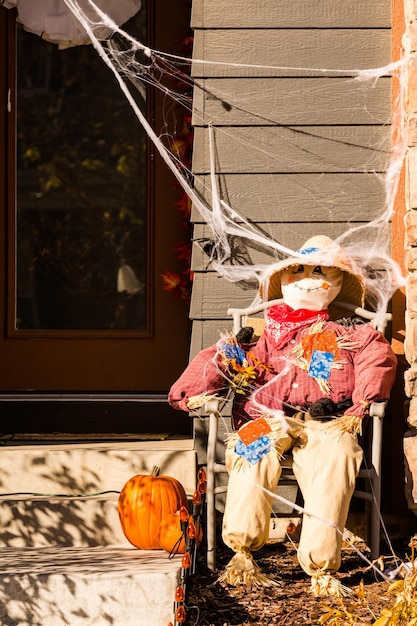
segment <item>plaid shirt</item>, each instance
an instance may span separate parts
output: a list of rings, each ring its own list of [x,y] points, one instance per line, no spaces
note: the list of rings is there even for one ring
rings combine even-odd
[[[344,414],[361,417],[366,415],[369,402],[388,400],[395,376],[397,360],[387,340],[368,324],[360,324],[347,328],[329,320],[324,326],[325,331],[332,331],[340,341],[335,361],[327,381],[328,389],[325,393],[313,376],[290,356],[294,348],[302,344],[309,332],[309,327],[298,328],[278,350],[269,334],[264,332],[255,345],[245,346],[260,362],[272,366],[272,371],[257,367],[258,376],[251,386],[251,392],[244,394],[235,394],[233,410],[234,424],[236,428],[249,419],[256,419],[260,414],[260,407],[265,407],[265,411],[281,408],[288,416],[299,410],[306,410],[311,403],[325,396],[336,402],[350,398],[353,404]],[[220,347],[216,344],[198,353],[170,390],[168,401],[175,408],[189,411],[187,404],[190,397],[202,394],[223,394],[231,387],[219,351]],[[248,363],[256,365],[256,360],[247,354]]]

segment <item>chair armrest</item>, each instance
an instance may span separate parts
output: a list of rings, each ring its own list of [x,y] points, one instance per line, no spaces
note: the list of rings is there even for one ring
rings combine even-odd
[[[372,417],[380,417],[380,418],[384,417],[385,411],[385,410],[387,403],[386,401],[382,402],[374,402],[370,405],[369,414]]]
[[[220,404],[220,400],[218,399],[211,399],[204,404],[204,409],[207,414],[216,414],[216,417],[218,417],[220,412],[219,410]]]

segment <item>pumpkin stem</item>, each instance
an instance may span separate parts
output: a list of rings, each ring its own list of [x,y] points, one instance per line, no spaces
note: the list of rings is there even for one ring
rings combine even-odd
[[[151,474],[151,476],[158,476],[159,472],[160,472],[160,468],[157,466],[153,466]]]

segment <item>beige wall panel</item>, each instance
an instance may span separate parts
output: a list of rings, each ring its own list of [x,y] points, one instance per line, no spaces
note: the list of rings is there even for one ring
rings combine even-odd
[[[196,82],[203,87],[194,87],[193,116],[193,124],[199,126],[212,122],[214,126],[229,125],[253,125],[257,126],[299,124],[356,124],[384,124],[389,121],[391,113],[391,78],[382,78],[371,88],[367,82],[356,82],[351,79],[333,78],[285,78],[265,79],[261,78],[231,79],[202,79]]]
[[[192,358],[201,350],[215,343],[220,337],[219,332],[226,330],[232,331],[232,324],[230,318],[226,318],[223,320],[205,320],[207,321],[194,320],[193,327],[192,339],[190,347],[190,358]]]
[[[194,235],[194,240],[191,267],[192,271],[203,271],[210,268],[210,256],[203,251],[203,247],[206,240],[210,238],[211,234],[210,228],[199,225],[195,228]],[[244,243],[240,241],[238,241],[239,251],[244,252],[245,258],[250,264],[259,265],[268,265],[277,262],[280,258],[279,254],[268,248],[261,250],[248,242]],[[267,231],[280,231],[279,225],[270,224]],[[301,230],[306,230],[305,226]],[[282,245],[285,245],[282,241]],[[304,241],[308,238],[306,237]]]
[[[264,228],[266,234],[269,234],[272,239],[291,249],[296,250],[310,237],[317,234],[325,234],[333,238],[335,238],[346,232],[346,223],[311,223],[306,215],[304,223],[284,224],[276,223],[272,222]],[[203,252],[202,247],[207,239],[211,238],[211,230],[207,225],[201,224],[196,224],[194,228],[194,241],[192,259],[192,270],[198,272],[198,271],[211,270],[209,256]],[[239,247],[245,251],[245,256],[250,264],[264,264],[269,265],[280,259],[271,247],[264,250],[259,250],[254,244],[239,242]],[[351,222],[352,227],[359,225]],[[355,238],[353,235],[351,241],[353,242]]]
[[[252,76],[320,76],[322,69],[341,70],[367,69],[386,66],[391,60],[391,34],[389,29],[373,30],[368,29],[348,30],[323,30],[317,29],[301,30],[196,30],[194,37],[193,63],[192,72],[193,77]],[[256,65],[259,67],[242,67],[246,65]],[[195,62],[204,59],[204,63]]]
[[[222,198],[245,218],[264,224],[273,221],[285,222],[314,221],[344,222],[348,220],[359,221],[372,219],[381,213],[385,197],[384,188],[379,177],[374,174],[262,174],[255,176],[248,174],[229,174],[219,176],[217,182]],[[200,175],[195,178],[195,187],[210,207],[211,201],[210,175]],[[201,217],[197,209],[193,208],[192,221],[201,222]]]
[[[194,278],[190,312],[191,319],[201,319],[224,320],[228,307],[245,307],[251,304],[256,294],[256,287],[249,289],[243,289],[239,284],[230,282],[220,277],[214,272],[197,273]]]
[[[238,172],[242,174],[247,173],[326,172],[362,172],[365,163],[369,171],[381,172],[386,170],[390,154],[390,128],[367,126],[352,126],[324,127],[310,126],[297,128],[253,127],[215,128],[216,169],[218,173]],[[208,129],[196,127],[193,160],[193,171],[197,174],[210,172],[208,136]]]
[[[222,0],[193,0],[192,23],[192,28],[260,28],[264,27],[287,28],[312,28],[349,27],[366,28],[371,27],[390,28],[391,6],[391,0],[367,0],[363,2],[356,0],[319,0],[313,3],[309,0],[282,0],[278,2],[274,0],[228,0],[227,4]]]

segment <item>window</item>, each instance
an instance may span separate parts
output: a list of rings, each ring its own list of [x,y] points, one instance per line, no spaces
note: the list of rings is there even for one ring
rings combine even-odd
[[[162,273],[183,268],[174,248],[177,240],[183,237],[182,217],[176,206],[180,196],[174,178],[147,140],[140,126],[117,87],[114,77],[90,45],[61,51],[27,32],[17,32],[16,12],[0,6],[0,220],[0,257],[9,261],[0,265],[0,365],[3,372],[0,393],[16,393],[144,395],[165,393],[187,364],[189,339],[188,303],[163,290]],[[146,3],[149,13],[136,16],[139,21],[127,26],[147,30],[150,46],[181,55],[189,27],[189,7],[186,2],[179,7],[166,0]],[[164,127],[162,96],[151,92],[142,103],[157,132]],[[68,411],[73,432],[91,428],[80,413]],[[137,416],[146,411],[146,404],[135,405],[134,428],[143,429]],[[51,424],[34,424],[37,433],[47,428],[59,429],[55,415]],[[116,425],[106,426],[101,412],[101,427],[113,433]]]
[[[148,201],[147,137],[115,79],[92,45],[83,45],[60,50],[58,46],[26,31],[17,24],[17,121],[16,286],[15,329],[61,329],[76,330],[131,329],[142,330],[146,328],[148,265],[147,253]],[[146,12],[143,7],[123,28],[140,41],[146,41]],[[146,91],[143,87],[142,102],[146,110]]]

